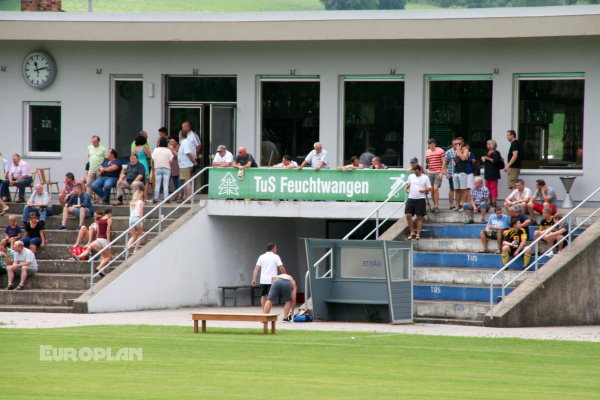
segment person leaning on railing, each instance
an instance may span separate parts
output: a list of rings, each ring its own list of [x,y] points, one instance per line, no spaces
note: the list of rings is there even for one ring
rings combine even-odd
[[[346,171],[359,169],[363,169],[366,167],[362,164],[360,164],[359,159],[357,156],[352,156],[350,160],[351,162],[352,163],[344,166],[339,166],[338,165],[337,170],[342,170]]]
[[[298,168],[298,164],[294,161],[292,159],[290,155],[284,155],[282,158],[282,162],[277,164],[272,167],[275,168],[280,168],[293,169]]]

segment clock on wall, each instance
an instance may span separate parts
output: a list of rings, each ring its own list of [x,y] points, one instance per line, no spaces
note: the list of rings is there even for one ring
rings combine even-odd
[[[31,86],[38,89],[43,89],[49,86],[55,80],[57,69],[56,64],[52,56],[44,51],[40,50],[38,51],[34,51],[28,54],[24,60],[22,70],[25,81]]]

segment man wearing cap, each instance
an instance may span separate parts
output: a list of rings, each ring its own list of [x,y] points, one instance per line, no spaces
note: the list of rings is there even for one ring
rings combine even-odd
[[[228,151],[225,145],[219,145],[217,149],[217,153],[216,153],[212,163],[212,167],[231,167],[233,164],[234,158],[231,152]]]
[[[307,155],[305,159],[302,163],[298,168],[298,170],[302,170],[305,166],[309,165],[311,167],[316,171],[318,171],[323,168],[324,169],[329,169],[328,162],[327,151],[324,150],[320,142],[316,142],[313,147],[314,149]]]
[[[431,191],[431,184],[429,179],[427,176],[423,175],[421,166],[417,164],[412,168],[414,172],[413,174],[409,175],[406,187],[406,191],[409,192],[405,207],[405,211],[407,222],[410,232],[408,240],[416,239],[419,240],[422,227],[423,217],[426,213],[426,194]],[[417,220],[416,235],[413,220],[413,216],[417,215]]]
[[[418,158],[416,157],[412,157],[410,160],[410,166],[407,170],[407,174],[411,174],[415,172],[414,171],[415,167],[419,165],[418,162]]]

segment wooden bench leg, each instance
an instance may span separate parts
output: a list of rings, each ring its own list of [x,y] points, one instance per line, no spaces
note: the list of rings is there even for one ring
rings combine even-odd
[[[202,332],[205,333],[206,331],[206,320],[202,320]]]
[[[193,322],[194,326],[194,333],[198,333],[198,320],[194,320]]]
[[[264,334],[268,334],[268,322],[263,322],[263,330]]]
[[[272,321],[271,324],[272,322],[272,329],[271,327],[272,334],[275,334],[276,332],[276,321]]]

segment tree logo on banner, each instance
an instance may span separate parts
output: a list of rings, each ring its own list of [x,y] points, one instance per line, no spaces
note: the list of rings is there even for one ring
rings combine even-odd
[[[236,180],[229,171],[221,180],[221,182],[218,188],[219,190],[218,195],[232,195],[239,196],[239,187],[236,182]]]

